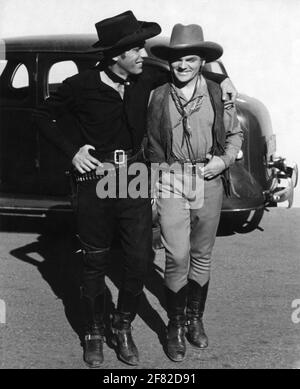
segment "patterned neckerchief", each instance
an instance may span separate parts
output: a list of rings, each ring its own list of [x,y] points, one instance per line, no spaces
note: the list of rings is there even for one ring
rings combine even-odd
[[[189,150],[190,138],[192,132],[189,119],[191,115],[199,110],[203,100],[203,95],[195,96],[200,82],[201,86],[201,80],[198,75],[194,90],[191,99],[183,104],[179,95],[177,89],[174,84],[170,84],[170,93],[173,101],[177,110],[181,116],[178,123],[175,127],[177,127],[182,121],[183,129],[182,146],[184,145],[184,141],[186,141]]]

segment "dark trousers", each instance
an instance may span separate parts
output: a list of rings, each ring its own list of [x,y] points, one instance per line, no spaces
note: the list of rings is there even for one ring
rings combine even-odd
[[[118,229],[120,238],[120,242],[123,250],[124,262],[120,272],[122,275],[122,282],[121,289],[129,292],[134,295],[140,294],[143,288],[145,278],[152,255],[152,212],[150,199],[112,198],[101,199],[97,197],[96,190],[97,181],[92,181],[88,182],[78,183],[77,210],[78,233],[81,241],[84,252],[83,281],[83,294],[92,298],[104,292],[105,288],[105,283],[104,278],[106,273],[108,253],[117,227]]]

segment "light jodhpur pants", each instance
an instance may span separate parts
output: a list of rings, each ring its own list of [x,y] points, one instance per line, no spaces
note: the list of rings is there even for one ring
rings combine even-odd
[[[179,173],[163,173],[160,183],[160,193],[157,199],[157,208],[161,229],[162,241],[165,247],[166,258],[165,279],[166,286],[174,292],[179,291],[182,287],[186,285],[189,279],[196,281],[201,286],[205,285],[210,277],[211,255],[214,244],[219,222],[223,195],[223,184],[220,176],[210,180],[200,180],[192,189],[191,180],[193,176]]]

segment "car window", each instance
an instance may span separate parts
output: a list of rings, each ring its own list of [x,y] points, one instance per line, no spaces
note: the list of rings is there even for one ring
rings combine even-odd
[[[19,102],[21,103],[29,97],[30,83],[29,71],[25,63],[21,62],[17,60],[8,58],[8,60],[1,60],[0,63],[1,74],[0,81],[0,93],[1,101],[12,102]]]
[[[25,65],[23,64],[19,64],[16,68],[14,72],[12,78],[11,83],[12,87],[17,89],[21,88],[25,88],[29,86],[29,76],[28,71]]]
[[[78,73],[78,68],[74,61],[68,60],[66,61],[61,61],[56,63],[52,65],[49,71],[48,78],[48,91],[50,94],[54,92],[63,81],[64,80],[68,77],[72,76]]]
[[[0,60],[0,77],[3,72],[7,64],[7,60]]]

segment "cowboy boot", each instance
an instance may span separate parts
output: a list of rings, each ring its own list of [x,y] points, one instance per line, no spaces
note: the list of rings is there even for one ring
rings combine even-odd
[[[131,324],[135,317],[137,312],[138,304],[139,299],[140,295],[135,295],[128,291],[120,291],[118,302],[117,310],[114,315],[112,322],[112,342],[115,347],[118,358],[124,362],[130,365],[139,365],[139,355],[138,350],[136,346],[132,337],[131,329]]]
[[[166,352],[167,356],[174,362],[180,362],[184,360],[186,352],[185,335],[185,323],[186,325],[185,311],[187,292],[187,286],[185,286],[176,293],[167,288],[166,289],[167,310],[169,321],[167,329],[167,333]]]
[[[83,358],[86,364],[91,368],[98,368],[102,364],[104,359],[103,354],[104,332],[104,323],[103,319],[105,303],[105,294],[101,294],[93,298],[86,296],[82,296],[82,300],[84,311],[85,332],[84,341],[84,354]]]
[[[187,315],[187,332],[186,336],[188,341],[194,346],[202,349],[208,347],[208,338],[205,332],[202,320],[208,291],[209,281],[204,286],[200,286],[197,282],[189,279],[188,288]]]

